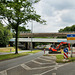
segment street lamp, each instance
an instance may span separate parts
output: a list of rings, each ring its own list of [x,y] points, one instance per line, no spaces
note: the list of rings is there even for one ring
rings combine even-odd
[[[33,48],[32,40],[33,28],[33,21],[31,21],[31,53]]]

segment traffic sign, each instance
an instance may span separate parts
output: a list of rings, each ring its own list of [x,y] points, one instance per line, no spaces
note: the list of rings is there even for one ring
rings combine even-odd
[[[67,37],[75,37],[75,34],[67,34]]]
[[[68,49],[66,47],[64,50],[65,54],[64,52],[64,57],[65,59],[68,58]]]
[[[67,53],[68,51],[67,47],[66,49],[65,47],[64,52]]]
[[[68,57],[68,52],[66,53],[64,53],[64,58],[67,59]]]
[[[67,34],[67,42],[70,43],[75,43],[75,34]]]

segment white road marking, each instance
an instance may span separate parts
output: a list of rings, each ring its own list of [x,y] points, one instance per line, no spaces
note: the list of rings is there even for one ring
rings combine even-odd
[[[45,56],[41,56],[44,58],[47,58],[51,60],[55,60],[57,58],[54,56],[49,56],[51,57],[47,56],[49,57]]]
[[[55,69],[56,71],[58,67],[58,63],[56,63]]]
[[[51,60],[45,59],[43,58],[39,58],[39,59],[47,61],[53,61]]]
[[[45,66],[47,67],[42,67],[32,68],[32,70],[39,69],[43,69],[52,67],[56,67],[54,66]]]
[[[56,75],[56,73],[52,73],[52,75]]]
[[[0,75],[7,75],[7,71],[5,70],[3,71],[2,72],[1,70]]]
[[[40,74],[42,75],[54,70],[55,68],[52,69],[47,71],[46,71]]]
[[[43,64],[34,60],[31,61],[38,64]]]
[[[57,68],[56,67],[52,69],[44,72],[40,74],[42,75],[47,73],[56,69]],[[66,63],[68,64],[61,65],[57,67],[58,68],[59,68],[65,65],[68,65],[70,63]]]
[[[32,74],[35,75],[42,75],[40,74]]]
[[[0,72],[1,75],[7,75],[7,70],[9,70],[17,67],[21,65],[17,65],[17,66],[12,67],[5,70],[1,71]],[[41,75],[42,75],[48,72],[55,70],[55,68],[52,69],[47,71],[40,74]],[[58,65],[57,69],[58,68],[61,67],[65,65],[68,65],[70,63],[67,63],[63,65]],[[27,63],[31,61],[31,60],[27,62],[25,62]],[[41,62],[40,64],[42,64]],[[48,64],[47,62],[46,64]],[[35,59],[36,59],[36,58],[35,57]],[[44,64],[44,63],[43,62],[43,64]],[[23,66],[23,65],[22,64],[22,66]],[[25,64],[25,63],[24,63],[24,64]]]
[[[5,70],[9,70],[17,67],[21,65],[20,63],[19,65],[11,67]],[[24,63],[23,64],[31,62],[33,60],[29,60],[31,61],[28,61]],[[34,60],[36,59],[38,58],[34,58]],[[2,72],[1,70],[0,73]],[[5,71],[4,69],[3,71]]]
[[[24,64],[21,64],[21,68],[22,67],[27,70],[31,70],[32,69],[28,66]]]
[[[47,63],[41,63],[34,60],[31,61],[40,65],[45,64],[50,64],[54,63],[55,64],[57,62]]]

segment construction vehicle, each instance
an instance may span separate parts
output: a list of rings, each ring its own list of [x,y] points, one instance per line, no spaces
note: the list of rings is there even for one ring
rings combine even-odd
[[[69,50],[71,50],[70,45],[70,43],[65,42],[61,42],[56,48],[55,45],[52,44],[50,48],[49,49],[49,54],[52,53],[57,53],[60,49],[64,49],[64,48],[68,47]]]

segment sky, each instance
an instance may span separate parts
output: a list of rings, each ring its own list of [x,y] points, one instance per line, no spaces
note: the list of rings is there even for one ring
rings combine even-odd
[[[41,18],[45,20],[46,20],[46,25],[41,24],[33,21],[30,23],[28,23],[29,27],[27,29],[31,28],[30,24],[31,25],[33,25],[32,30],[33,33],[45,33],[58,32],[58,30],[66,27],[67,26],[71,26],[75,24],[75,0],[40,0],[39,2],[34,5],[34,7],[36,11],[37,14],[41,15]]]

